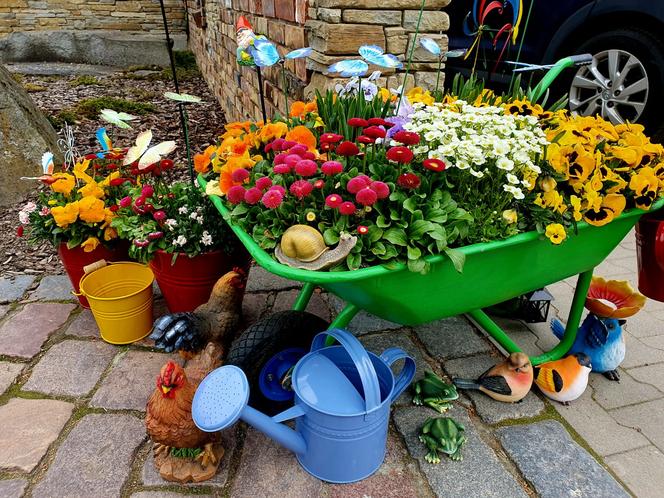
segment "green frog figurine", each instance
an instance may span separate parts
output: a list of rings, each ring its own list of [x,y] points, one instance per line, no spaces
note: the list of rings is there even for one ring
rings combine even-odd
[[[461,449],[463,445],[467,440],[464,434],[465,429],[463,425],[448,417],[440,417],[438,418],[428,418],[422,428],[419,437],[420,441],[425,444],[429,451],[425,456],[425,460],[430,463],[435,464],[440,463],[440,458],[438,452],[446,453],[452,460],[457,461],[462,460]]]
[[[454,384],[447,384],[439,377],[432,372],[426,370],[424,378],[416,382],[414,386],[415,395],[412,402],[417,405],[426,405],[442,414],[453,406],[448,402],[458,399],[459,395]]]

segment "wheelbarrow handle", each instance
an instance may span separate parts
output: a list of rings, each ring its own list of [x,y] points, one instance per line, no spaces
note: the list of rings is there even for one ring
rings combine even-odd
[[[592,54],[580,54],[578,55],[568,56],[557,61],[547,72],[537,86],[528,93],[528,100],[534,104],[538,102],[547,90],[560,74],[563,71],[568,68],[579,65],[586,65],[592,63],[593,59]]]
[[[416,367],[414,359],[401,349],[396,347],[392,347],[385,350],[381,355],[381,359],[387,363],[390,366],[396,361],[400,359],[404,359],[404,364],[401,370],[395,380],[395,384],[391,398],[391,402],[394,402],[411,383],[416,371]]]

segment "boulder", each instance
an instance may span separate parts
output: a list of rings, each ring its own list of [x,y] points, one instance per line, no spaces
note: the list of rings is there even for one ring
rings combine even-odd
[[[0,64],[0,206],[10,205],[20,201],[25,194],[35,188],[35,182],[20,179],[21,176],[39,176],[41,172],[41,158],[44,152],[49,151],[57,152],[57,135],[45,116],[40,112],[22,86],[16,82],[8,71]]]

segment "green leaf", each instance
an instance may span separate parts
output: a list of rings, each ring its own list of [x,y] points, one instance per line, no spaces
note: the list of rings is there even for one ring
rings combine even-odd
[[[378,256],[381,256],[386,254],[386,245],[381,242],[377,242],[371,249],[372,253]]]
[[[407,246],[407,255],[409,260],[416,260],[420,258],[422,254],[420,249],[416,247],[412,247],[411,245]]]
[[[395,228],[391,228],[386,230],[383,236],[383,238],[392,243],[396,245],[403,246],[407,246],[407,237],[405,231],[401,229]]]
[[[466,257],[464,253],[455,249],[447,248],[443,250],[451,260],[457,272],[462,273],[464,268],[465,262]]]
[[[379,241],[382,238],[384,231],[380,228],[376,226],[370,226],[369,229],[368,233],[366,238],[372,243]]]
[[[436,225],[435,224],[425,220],[415,220],[410,226],[409,235],[411,239],[416,240],[420,240],[424,234],[435,230]]]
[[[409,271],[416,273],[421,273],[425,270],[426,264],[426,262],[422,259],[409,259],[407,263],[407,264]]]
[[[376,222],[376,226],[380,228],[386,228],[390,226],[390,222],[386,220],[386,219],[383,215],[379,215],[377,218]]]
[[[339,233],[336,229],[332,228],[328,228],[323,232],[323,236],[325,243],[329,246],[337,244],[339,241]]]
[[[417,205],[418,199],[414,196],[407,199],[403,202],[403,206],[406,211],[413,213],[417,207]]]
[[[231,215],[234,217],[242,216],[248,212],[248,209],[246,205],[243,204],[239,204],[231,211]]]

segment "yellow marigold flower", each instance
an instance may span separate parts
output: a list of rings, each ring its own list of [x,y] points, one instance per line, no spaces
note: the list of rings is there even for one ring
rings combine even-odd
[[[105,208],[103,201],[94,197],[85,197],[79,201],[79,207],[78,205],[80,219],[85,222],[94,223],[103,221],[106,217],[104,208]]]
[[[58,180],[51,184],[51,189],[55,192],[61,193],[65,195],[65,196],[69,196],[71,192],[75,185],[75,177],[68,173],[56,173],[51,175]]]
[[[79,193],[84,197],[95,197],[99,199],[104,197],[105,193],[98,185],[94,180],[90,180],[92,181],[79,189]]]
[[[557,245],[561,243],[566,239],[567,235],[565,230],[563,226],[557,222],[553,224],[549,224],[546,228],[545,233],[546,236],[552,243]]]
[[[594,226],[604,226],[620,215],[626,206],[626,201],[625,197],[619,194],[609,194],[604,197],[599,208],[588,209],[584,214],[585,221]]]
[[[648,210],[657,197],[659,186],[659,179],[655,174],[655,170],[650,167],[644,167],[638,170],[637,174],[632,176],[628,187],[635,192],[634,200],[637,207],[646,210]]]
[[[581,221],[582,217],[581,208],[581,199],[575,195],[571,195],[570,198],[570,204],[572,205],[573,211],[573,217],[576,222]]]
[[[79,213],[79,208],[78,201],[69,203],[64,206],[56,206],[51,209],[51,214],[59,228],[65,228],[76,221],[78,217]]]
[[[82,249],[83,247],[84,252],[91,252],[99,246],[100,242],[98,238],[94,237],[90,237],[84,241],[81,245]]]
[[[509,224],[513,224],[517,222],[518,220],[518,215],[516,210],[514,209],[511,209],[503,211],[502,216],[505,221]]]

